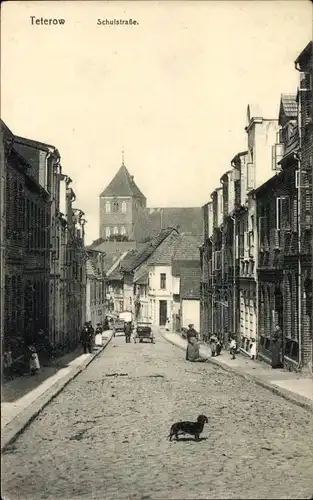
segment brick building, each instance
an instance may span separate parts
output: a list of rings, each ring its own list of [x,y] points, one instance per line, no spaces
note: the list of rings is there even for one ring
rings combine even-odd
[[[1,127],[4,138],[6,173],[5,196],[5,284],[4,327],[5,340],[23,337],[26,332],[31,338],[39,328],[47,328],[48,309],[49,255],[47,250],[49,235],[46,229],[49,224],[49,213],[50,207],[48,194],[38,181],[39,169],[21,154],[19,143],[11,131],[1,121]]]
[[[61,349],[71,348],[78,344],[79,330],[84,320],[86,288],[85,271],[84,224],[83,213],[78,210],[78,217],[72,205],[75,198],[72,191],[64,189],[64,214],[60,210],[60,189],[63,181],[70,179],[63,175],[58,150],[53,146],[40,142],[16,136],[1,121],[1,133],[4,139],[4,154],[5,182],[2,186],[4,192],[5,252],[1,264],[2,274],[5,270],[4,321],[3,328],[6,340],[10,339],[13,349],[13,358],[20,354],[15,347],[14,338],[36,340],[39,329],[43,329],[49,336],[52,343]]]

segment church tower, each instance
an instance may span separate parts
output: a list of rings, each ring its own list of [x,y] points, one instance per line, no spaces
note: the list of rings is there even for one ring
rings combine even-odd
[[[124,237],[131,241],[135,239],[135,235],[136,223],[139,222],[146,207],[146,198],[135,183],[134,178],[129,172],[125,166],[123,157],[121,166],[117,173],[111,182],[100,195],[100,237],[106,240],[110,239]]]

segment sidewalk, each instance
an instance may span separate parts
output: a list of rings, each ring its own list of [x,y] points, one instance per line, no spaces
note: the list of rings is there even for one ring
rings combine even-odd
[[[220,356],[214,358],[210,357],[209,362],[218,366],[223,369],[234,373],[248,380],[252,380],[257,384],[270,390],[280,396],[313,412],[313,379],[312,375],[308,375],[276,369],[274,371],[271,366],[257,360],[254,361],[244,355],[238,354],[235,360],[232,360],[228,350],[223,350]],[[162,331],[161,334],[166,340],[180,348],[185,350],[187,346],[187,341],[178,334]],[[200,343],[200,355],[204,357],[212,356],[210,349],[205,343]]]
[[[103,345],[96,347],[92,354],[81,354],[81,347],[57,360],[48,367],[43,367],[38,375],[19,377],[11,381],[6,382],[2,387],[1,402],[1,450],[12,441],[13,441],[50,401],[59,394],[66,385],[88,366],[91,361],[106,347],[113,337],[113,331],[105,331],[103,334]]]

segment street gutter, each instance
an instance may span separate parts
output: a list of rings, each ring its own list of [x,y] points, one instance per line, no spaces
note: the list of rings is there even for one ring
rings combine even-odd
[[[1,430],[1,454],[5,451],[8,446],[13,444],[19,436],[53,399],[57,397],[63,389],[83,371],[87,368],[87,367],[107,346],[113,338],[113,332],[110,337],[104,339],[103,345],[89,358],[82,363],[82,365],[74,369],[58,381],[53,384],[45,393],[40,396],[27,407]]]
[[[299,406],[313,413],[313,403],[308,399],[303,396],[298,395],[286,389],[281,388],[278,386],[270,382],[267,382],[256,376],[249,373],[246,373],[239,371],[232,367],[224,364],[216,359],[210,357],[207,361],[216,366],[217,366],[225,371],[232,373],[246,380],[264,388],[268,390],[290,402]],[[165,340],[175,346],[183,350],[187,349],[168,338],[160,330],[160,333]]]

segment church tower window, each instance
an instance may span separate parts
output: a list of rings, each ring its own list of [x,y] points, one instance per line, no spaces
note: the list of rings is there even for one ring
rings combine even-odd
[[[122,204],[122,212],[125,213],[126,213],[127,209],[127,206],[126,201],[123,201]]]
[[[122,226],[121,229],[121,235],[126,235],[126,231],[124,226]]]
[[[110,202],[108,201],[106,201],[105,207],[106,213],[110,213],[111,209]]]
[[[106,227],[105,232],[107,238],[109,238],[111,233],[110,228],[111,227]]]
[[[113,201],[113,212],[117,212],[119,208],[119,204],[116,200],[114,203]]]
[[[113,231],[115,236],[116,235],[118,234],[118,227],[115,226]]]

